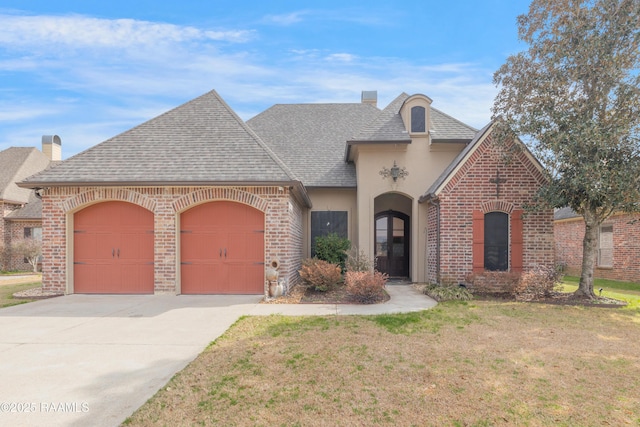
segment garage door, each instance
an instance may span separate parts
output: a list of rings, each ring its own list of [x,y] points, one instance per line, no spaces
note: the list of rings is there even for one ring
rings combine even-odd
[[[186,294],[262,294],[264,287],[264,213],[244,204],[225,201],[220,201],[199,205],[181,214],[181,293]]]
[[[74,214],[74,293],[137,294],[154,293],[154,254],[153,213],[139,206],[130,203],[113,201],[92,205]]]

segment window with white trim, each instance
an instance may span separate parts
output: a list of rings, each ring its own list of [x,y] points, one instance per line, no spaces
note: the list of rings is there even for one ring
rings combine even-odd
[[[598,267],[613,267],[613,224],[605,224],[600,226],[599,233],[598,260]]]

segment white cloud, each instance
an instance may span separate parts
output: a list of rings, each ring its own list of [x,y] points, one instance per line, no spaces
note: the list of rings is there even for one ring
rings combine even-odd
[[[303,16],[309,12],[303,11],[291,12],[293,13],[274,15],[267,15],[261,20],[265,23],[279,25],[283,26],[287,26],[301,22],[303,20]]]
[[[347,62],[351,62],[358,58],[354,55],[346,53],[335,53],[327,56],[326,59],[329,61]]]
[[[37,46],[43,48],[50,46],[78,49],[79,48],[113,48],[122,49],[134,46],[154,46],[167,43],[174,44],[196,41],[208,41],[245,42],[253,36],[253,31],[235,30],[219,31],[186,26],[129,19],[102,19],[78,15],[66,16],[26,16],[0,15],[0,44],[9,49],[28,46],[32,47]]]

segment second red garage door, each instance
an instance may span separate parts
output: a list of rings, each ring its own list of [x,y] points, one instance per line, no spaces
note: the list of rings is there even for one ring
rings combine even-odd
[[[181,293],[186,294],[262,294],[264,290],[264,213],[245,204],[227,201],[218,201],[199,205],[181,214],[180,246],[181,268]]]

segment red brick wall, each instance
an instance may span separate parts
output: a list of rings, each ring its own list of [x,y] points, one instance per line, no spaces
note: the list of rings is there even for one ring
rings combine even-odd
[[[594,272],[594,277],[614,280],[640,282],[640,214],[616,214],[606,220],[604,224],[612,224],[614,244],[613,267],[595,267]],[[585,229],[584,221],[580,218],[556,221],[554,225],[556,256],[556,263],[566,266],[567,274],[580,276],[582,260],[582,247]]]
[[[533,196],[544,180],[542,174],[524,152],[517,153],[509,164],[505,164],[502,158],[502,148],[492,142],[490,134],[475,150],[447,184],[439,195],[440,213],[440,281],[463,282],[472,273],[473,211],[478,210],[483,212],[500,211],[509,214],[531,202]],[[553,222],[553,211],[524,212],[522,233],[523,243],[523,269],[526,270],[536,265],[554,265]],[[496,197],[496,184],[489,181],[497,176],[496,170],[500,170],[500,178],[507,179],[505,183],[500,184],[500,198]],[[510,268],[514,258],[510,252],[509,257]],[[430,281],[435,279],[429,269]]]
[[[137,204],[154,212],[155,293],[174,293],[179,279],[177,268],[177,245],[176,226],[180,213],[200,203],[218,200],[229,200],[248,204],[265,213],[265,264],[276,258],[280,260],[280,276],[295,282],[302,252],[300,243],[297,248],[297,240],[302,241],[301,226],[301,210],[288,188],[280,187],[167,187],[157,188],[119,187],[114,188],[88,187],[72,187],[68,188],[52,188],[43,193],[43,288],[67,293],[67,264],[72,261],[67,259],[67,239],[71,234],[67,228],[67,218],[71,218],[73,213],[91,204],[111,200],[119,200]]]
[[[11,243],[15,242],[24,238],[24,229],[28,227],[42,227],[41,221],[5,221],[5,248],[7,248],[6,257],[6,265],[8,270],[15,270],[32,271],[33,267],[28,262],[24,263],[24,257],[17,254],[11,250]]]

